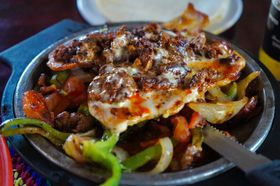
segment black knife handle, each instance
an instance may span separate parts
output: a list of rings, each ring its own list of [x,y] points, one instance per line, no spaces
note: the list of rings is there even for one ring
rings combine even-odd
[[[247,172],[247,174],[246,174],[248,179],[252,185],[261,186],[280,186],[280,160],[274,160],[269,163],[259,166]]]

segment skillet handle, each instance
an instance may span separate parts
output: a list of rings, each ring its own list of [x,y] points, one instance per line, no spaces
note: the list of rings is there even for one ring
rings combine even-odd
[[[31,61],[37,55],[43,50],[53,43],[65,37],[81,30],[89,27],[89,25],[79,23],[66,19],[46,29],[31,37],[8,49],[0,53],[0,61],[8,64],[12,68],[12,72],[4,90],[2,100],[1,106],[2,114],[2,121],[9,119],[14,118],[13,103],[14,92],[18,81],[20,77],[24,70]]]
[[[253,169],[246,173],[246,175],[251,184],[254,185],[259,186],[257,185],[275,186],[280,185],[280,160],[273,160],[273,161],[263,165],[259,166],[258,167]]]

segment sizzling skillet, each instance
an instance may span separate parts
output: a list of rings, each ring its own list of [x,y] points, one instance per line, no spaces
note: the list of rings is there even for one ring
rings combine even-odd
[[[270,128],[274,113],[274,94],[268,79],[264,73],[262,73],[259,84],[259,96],[261,97],[263,106],[263,111],[261,115],[255,118],[248,123],[241,126],[239,126],[232,131],[240,141],[244,141],[246,146],[252,150],[256,150],[265,138]],[[134,184],[141,180],[141,185],[145,184],[150,185],[151,183],[159,185],[163,185],[192,183],[213,176],[226,170],[232,167],[232,165],[223,159],[218,160],[200,167],[189,170],[173,173],[166,173],[154,176],[139,174],[123,174],[122,184]],[[50,160],[59,166],[63,167],[81,176],[94,181],[99,181],[102,177],[103,172],[99,169],[94,169],[95,175],[89,169],[81,167],[71,160],[66,158],[61,152],[49,145],[49,142],[41,138],[29,136],[28,138],[35,147],[38,150],[46,156]],[[21,103],[21,96],[24,91],[32,88],[34,81],[43,70],[45,68],[43,63],[46,57],[51,50],[60,43],[65,42],[74,37],[81,37],[93,30],[87,30],[72,37],[63,40],[58,43],[54,44],[41,53],[31,62],[22,75],[18,84],[16,91],[14,108],[17,116],[22,116]],[[255,61],[244,52],[232,45],[231,47],[236,50],[247,59],[247,72],[258,70],[262,71]],[[210,39],[219,39],[209,34],[206,36]],[[136,24],[130,24],[129,27],[133,27]],[[109,27],[109,29],[114,29],[117,27]]]

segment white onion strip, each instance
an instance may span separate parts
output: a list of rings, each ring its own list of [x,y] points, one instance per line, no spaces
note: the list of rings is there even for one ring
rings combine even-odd
[[[173,155],[173,145],[170,139],[171,138],[166,137],[159,139],[160,146],[161,144],[162,151],[161,156],[156,166],[150,171],[147,173],[156,174],[163,172],[169,165],[172,159]]]
[[[122,162],[129,157],[128,152],[121,148],[116,146],[117,147],[114,147],[112,151],[116,156],[119,160],[121,162]]]

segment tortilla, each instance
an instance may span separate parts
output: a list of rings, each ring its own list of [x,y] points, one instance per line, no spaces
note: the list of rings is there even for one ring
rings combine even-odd
[[[96,5],[101,14],[105,17],[111,22],[134,21],[153,21],[166,22],[171,20],[180,15],[184,10],[187,6],[188,3],[193,3],[196,9],[208,15],[211,24],[223,18],[227,11],[230,0],[175,0],[96,0]]]

